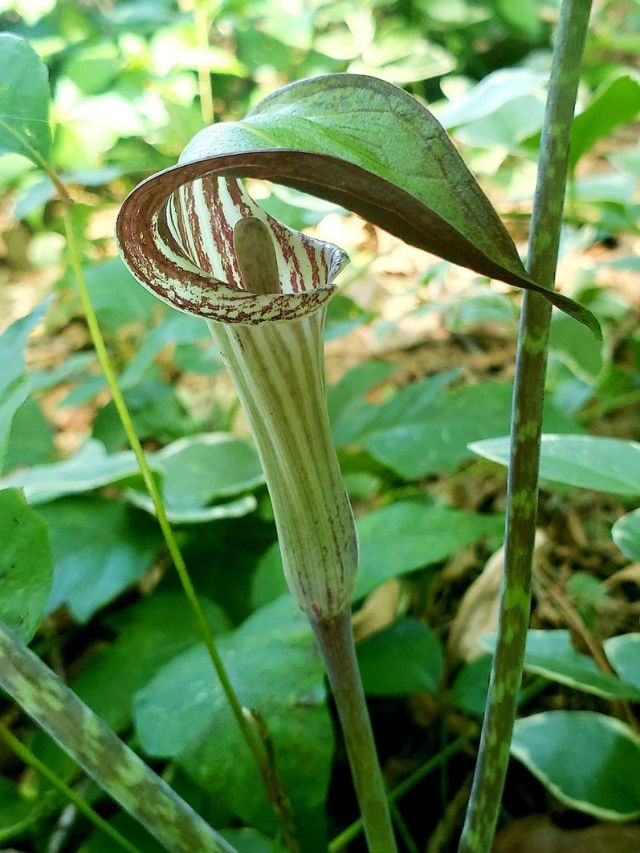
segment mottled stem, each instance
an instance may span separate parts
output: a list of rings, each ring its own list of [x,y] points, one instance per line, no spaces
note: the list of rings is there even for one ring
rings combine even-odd
[[[0,685],[42,729],[48,733],[98,784],[167,849],[175,853],[234,853],[234,849],[194,811],[124,743],[116,735],[70,688],[4,626],[0,623]]]
[[[385,787],[381,772],[356,658],[350,611],[346,610],[340,615],[320,620],[310,620],[324,660],[340,720],[346,746],[368,846],[371,853],[394,853],[396,848]]]
[[[491,847],[499,812],[509,754],[529,621],[531,594],[531,571],[536,522],[541,428],[551,306],[543,296],[528,291],[524,295],[518,342],[511,429],[511,455],[509,468],[504,573],[497,643],[473,786],[458,853],[488,853]],[[528,270],[535,281],[551,290],[554,284],[566,183],[569,138],[591,5],[590,0],[563,0],[554,49],[549,91],[541,141],[541,150],[529,243]]]

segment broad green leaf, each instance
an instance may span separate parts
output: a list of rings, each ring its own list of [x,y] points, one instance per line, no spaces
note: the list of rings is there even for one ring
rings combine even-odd
[[[495,537],[502,535],[504,524],[502,517],[476,514],[438,504],[429,504],[413,501],[400,501],[358,519],[357,527],[360,546],[360,561],[354,597],[361,598],[388,579],[442,561],[460,549],[487,536]]]
[[[601,138],[608,135],[617,126],[633,121],[640,111],[640,80],[637,75],[626,73],[606,83],[600,88],[587,108],[575,118],[572,125],[569,152],[569,166],[572,170],[580,158]]]
[[[640,739],[628,726],[616,719],[589,711],[548,711],[516,721],[510,750],[563,804],[595,816],[601,820],[631,820],[640,816]]]
[[[353,599],[359,600],[388,579],[432,565],[445,559],[461,548],[487,537],[499,540],[503,533],[504,519],[500,516],[475,514],[443,505],[407,500],[391,504],[356,520],[360,552],[359,565]],[[278,544],[274,543],[262,556],[254,580],[252,599],[256,606],[273,600],[286,590]]]
[[[264,483],[264,478],[257,453],[251,443],[227,433],[219,432],[187,437],[177,441],[155,454],[154,459],[163,474],[163,494],[169,505],[176,508],[202,506],[214,500],[235,495],[252,490]]]
[[[572,486],[621,495],[632,496],[640,494],[640,444],[632,441],[595,436],[542,434],[540,473],[541,479]],[[509,458],[509,437],[474,441],[468,448],[480,456],[506,466]]]
[[[125,480],[137,475],[139,470],[134,454],[128,451],[109,455],[102,444],[95,440],[91,439],[86,441],[75,455],[63,461],[34,467],[14,473],[0,480],[0,487],[23,487],[27,501],[33,505],[49,502],[59,497],[88,491]]]
[[[512,394],[512,383],[484,381],[474,385],[468,385],[443,393],[442,389],[448,376],[449,383],[453,377],[449,374],[441,374],[403,389],[389,403],[378,406],[378,419],[371,418],[364,433],[359,439],[365,449],[377,460],[407,480],[418,479],[424,476],[453,470],[461,461],[472,456],[468,443],[506,432],[509,428]],[[557,410],[550,402],[545,407],[545,423],[548,429],[559,432],[580,430],[578,423]]]
[[[137,187],[121,207],[117,229],[122,253],[138,279],[157,291],[160,279],[148,275],[149,267],[140,254],[139,234],[153,233],[151,223],[158,208],[178,186],[206,174],[227,177],[251,177],[271,180],[342,205],[409,243],[482,274],[544,293],[552,302],[600,333],[598,323],[590,312],[565,297],[540,287],[529,278],[505,227],[438,122],[419,102],[399,88],[372,77],[348,74],[331,74],[295,82],[266,97],[243,121],[217,123],[199,132],[185,149],[178,166],[157,174]],[[171,277],[184,280],[185,269],[163,253],[163,270]],[[194,272],[199,286],[206,286],[205,276]]]
[[[575,324],[569,319],[562,315],[555,315],[552,319],[550,330],[550,356],[552,361],[556,359],[566,366],[577,376],[585,382],[593,385],[602,371],[605,360],[604,345],[595,341],[586,329],[576,329]]]
[[[257,502],[253,496],[249,495],[230,502],[210,506],[212,501],[230,497],[254,490],[265,482],[258,456],[252,444],[228,433],[209,433],[180,439],[153,455],[154,464],[163,475],[162,493],[170,520],[179,523],[196,523],[231,517],[239,517],[255,510]],[[129,490],[126,497],[137,506],[153,514],[153,503],[148,495]]]
[[[109,622],[118,632],[118,636],[106,649],[91,660],[88,667],[72,684],[73,691],[96,713],[116,731],[122,730],[130,721],[133,697],[156,673],[174,657],[201,642],[201,635],[190,607],[181,592],[161,592],[118,613]],[[209,624],[216,634],[226,631],[230,626],[225,614],[206,598],[198,596]]]
[[[279,777],[293,804],[301,829],[306,815],[324,806],[332,757],[332,729],[325,701],[323,670],[308,622],[288,595],[259,610],[233,632],[219,639],[219,650],[243,706],[260,710],[273,741]],[[205,648],[200,645],[174,658],[136,695],[134,715],[138,742],[149,755],[175,758],[210,795],[250,825],[269,831],[273,819],[251,756],[232,717]]]
[[[43,615],[52,584],[52,556],[46,524],[37,512],[27,505],[22,494],[16,489],[0,490],[0,517],[3,529],[2,544],[0,551],[0,620],[27,642],[33,637]]]
[[[0,363],[2,367],[0,374],[0,471],[4,464],[13,419],[17,411],[28,397],[30,386],[24,354],[30,332],[43,318],[48,303],[43,303],[30,314],[16,321],[0,336]]]
[[[183,507],[175,508],[170,505],[164,505],[169,522],[176,524],[197,524],[231,518],[237,518],[247,515],[256,510],[258,503],[254,495],[246,495],[235,500],[209,506],[189,507]],[[155,507],[150,496],[130,489],[125,492],[124,497],[134,506],[152,515],[156,515]]]
[[[120,327],[130,323],[145,323],[154,315],[162,315],[162,307],[154,297],[142,288],[138,287],[128,270],[119,258],[113,258],[85,267],[84,271],[91,300],[104,331],[115,335]]]
[[[635,562],[640,562],[640,510],[636,510],[625,515],[616,521],[612,528],[612,537],[615,543],[625,555],[631,560]]]
[[[358,662],[365,692],[372,695],[397,696],[422,690],[432,694],[437,694],[442,666],[442,651],[436,635],[423,623],[415,619],[401,619],[385,629],[368,638],[357,647]]]
[[[465,94],[437,111],[437,118],[446,129],[472,123],[491,115],[515,99],[540,92],[548,82],[548,74],[537,70],[521,68],[504,68],[488,75]]]
[[[378,413],[378,407],[366,402],[365,397],[370,390],[383,382],[395,369],[394,365],[379,361],[369,361],[349,370],[341,380],[327,389],[328,409],[335,443],[339,447],[355,442],[375,418]]]
[[[177,393],[175,385],[158,378],[146,378],[137,385],[125,389],[124,396],[139,439],[151,439],[166,444],[194,431],[194,423]],[[114,405],[112,401],[98,411],[93,427],[93,437],[103,443],[107,449],[114,452],[127,444],[126,435]]]
[[[545,106],[544,94],[518,96],[489,115],[465,125],[456,131],[456,137],[464,144],[470,147],[485,148],[497,147],[503,149],[505,153],[517,150],[518,146],[539,130],[543,122]]]
[[[23,404],[17,409],[12,424],[8,442],[7,451],[4,467],[8,472],[20,467],[48,463],[55,458],[56,452],[53,440],[53,428],[45,416],[39,404],[31,397],[27,397]]]
[[[572,645],[569,630],[528,630],[524,666],[525,670],[582,691],[608,699],[630,699],[640,702],[640,690],[632,683],[627,683],[612,673],[602,672],[592,658],[575,650]],[[495,647],[495,636],[486,639],[485,643],[492,651]]]
[[[48,162],[51,140],[48,118],[49,100],[50,96],[47,70],[41,58],[26,41],[12,34],[2,33],[0,37],[0,154],[13,153],[21,154],[40,166]]]
[[[603,643],[608,660],[622,678],[640,690],[640,634],[634,633],[609,638]]]
[[[450,691],[450,697],[454,704],[467,713],[476,716],[484,715],[492,665],[492,655],[483,655],[463,665],[457,673]]]
[[[54,560],[54,573],[53,584],[47,606],[49,612],[64,604],[78,621],[85,622],[99,609],[136,581],[150,568],[162,542],[157,526],[151,520],[122,503],[95,497],[64,498],[41,506],[39,511],[47,521]]]

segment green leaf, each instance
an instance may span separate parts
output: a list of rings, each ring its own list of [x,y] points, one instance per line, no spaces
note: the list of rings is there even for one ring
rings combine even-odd
[[[401,619],[385,629],[368,638],[357,647],[358,662],[365,692],[371,695],[397,696],[422,690],[432,694],[437,694],[442,666],[442,652],[436,635],[423,623],[415,619]]]
[[[4,464],[13,419],[17,411],[28,397],[30,386],[24,355],[29,333],[43,318],[49,302],[44,302],[30,314],[18,320],[8,327],[0,337],[0,363],[2,367],[0,374],[0,471]]]
[[[208,506],[212,501],[234,496],[253,490],[265,482],[258,456],[252,444],[227,433],[209,433],[180,439],[153,455],[154,463],[163,475],[162,493],[170,520],[179,523],[194,523],[244,515],[256,509],[258,503],[252,495],[227,503]],[[153,503],[148,495],[129,490],[126,497],[136,505],[154,515]]]
[[[7,454],[4,467],[9,471],[19,467],[46,463],[55,458],[56,453],[53,438],[53,428],[45,416],[39,404],[31,397],[27,397],[24,403],[17,409],[12,424],[7,449]]]
[[[640,816],[640,738],[627,726],[617,719],[587,711],[552,711],[540,713],[515,722],[511,751],[563,804],[595,816],[601,820],[631,820]]]
[[[360,548],[360,561],[354,597],[361,598],[389,578],[431,565],[445,559],[459,549],[473,543],[486,536],[501,535],[504,524],[502,517],[476,514],[438,504],[427,504],[415,501],[400,501],[358,519],[357,525]]]
[[[383,382],[395,369],[394,365],[379,361],[370,361],[359,365],[346,373],[338,383],[328,388],[328,409],[335,443],[339,447],[345,446],[358,440],[379,413],[379,407],[366,402],[365,397],[370,390]]]
[[[62,496],[85,492],[122,481],[137,475],[139,470],[134,454],[128,451],[109,455],[102,444],[95,440],[91,439],[86,441],[75,455],[63,461],[44,465],[40,465],[9,475],[0,481],[2,487],[23,487],[27,500],[33,505],[48,502]]]
[[[595,436],[542,434],[540,476],[543,480],[592,490],[628,496],[640,495],[640,444],[632,441]],[[502,437],[476,441],[469,445],[469,449],[480,456],[506,466],[509,458],[509,437]]]
[[[258,504],[256,498],[252,495],[247,495],[235,500],[209,506],[175,508],[165,505],[166,514],[169,521],[174,524],[198,524],[225,519],[242,517],[256,511]],[[128,489],[123,497],[134,506],[152,515],[156,515],[155,507],[150,496],[138,491]]]
[[[0,490],[0,516],[3,528],[2,545],[0,552],[0,619],[25,642],[29,642],[35,633],[45,609],[52,582],[52,556],[46,524],[37,512],[27,505],[22,494],[16,489]]]
[[[126,388],[124,392],[125,401],[133,420],[137,435],[141,439],[151,438],[162,443],[170,442],[193,430],[193,422],[178,395],[174,385],[156,378],[148,378],[133,387]],[[112,400],[99,411],[94,422],[93,437],[102,442],[111,452],[126,444],[126,436]]]
[[[494,435],[508,432],[512,397],[512,383],[484,381],[474,385],[467,385],[442,394],[443,385],[454,377],[449,374],[441,374],[403,389],[389,403],[378,407],[378,417],[369,421],[366,431],[359,439],[366,450],[377,460],[407,480],[418,479],[427,475],[451,471],[463,460],[472,456],[468,444]],[[545,425],[557,432],[579,429],[577,422],[555,409],[550,402],[545,407]]]
[[[130,720],[134,695],[165,665],[174,657],[201,642],[201,635],[190,607],[182,592],[161,592],[118,613],[111,623],[118,630],[118,636],[112,644],[91,661],[88,667],[72,684],[74,692],[96,713],[116,731],[123,730]],[[230,625],[222,610],[207,599],[199,595],[199,600],[212,630],[217,634],[228,630]]]
[[[640,81],[636,75],[627,73],[621,75],[606,83],[600,88],[587,108],[574,119],[571,131],[569,154],[569,167],[573,169],[581,157],[594,146],[599,139],[610,134],[613,129],[620,125],[633,121],[640,111]]]
[[[48,523],[54,562],[53,584],[47,607],[49,612],[65,603],[77,621],[85,622],[101,607],[110,601],[138,579],[151,565],[160,548],[162,540],[155,524],[125,504],[95,497],[63,499],[41,506],[40,511]]]
[[[640,690],[640,633],[621,635],[608,639],[603,643],[608,660],[622,678]]]
[[[41,58],[25,40],[11,34],[1,33],[0,38],[0,154],[15,153],[23,155],[39,166],[47,163],[51,144],[51,137],[48,120],[48,112],[50,95],[47,70]]]
[[[275,751],[275,761],[283,787],[290,796],[302,828],[305,815],[324,806],[332,757],[332,728],[325,702],[323,670],[307,620],[288,595],[256,612],[236,630],[219,641],[222,658],[244,707],[258,709],[268,727]],[[136,697],[134,716],[139,743],[149,755],[176,758],[192,777],[209,792],[215,801],[223,804],[246,823],[268,831],[273,828],[273,816],[256,773],[255,764],[229,710],[206,650],[200,645],[173,659]]]
[[[610,700],[629,699],[640,702],[640,691],[634,684],[625,682],[612,673],[602,672],[590,656],[577,652],[572,645],[569,630],[528,630],[524,666],[526,671],[543,676],[548,679]],[[492,651],[495,647],[495,635],[484,642]]]
[[[453,702],[466,713],[476,716],[482,716],[485,711],[487,696],[492,665],[492,655],[482,655],[463,665],[457,673],[450,692],[450,696]]]
[[[265,482],[258,456],[252,444],[227,433],[219,432],[187,437],[173,443],[153,456],[163,474],[163,494],[169,505],[176,508],[202,506],[214,500],[239,494],[256,488]]]
[[[120,327],[133,323],[146,323],[153,314],[162,314],[162,307],[154,297],[136,284],[128,270],[119,258],[113,258],[85,267],[84,269],[87,285],[92,302],[104,331],[111,334],[116,333]]]
[[[600,333],[598,323],[590,312],[560,294],[543,289],[528,277],[508,232],[439,123],[420,103],[398,87],[372,77],[348,74],[329,74],[293,83],[268,96],[241,122],[219,122],[198,133],[184,150],[179,166],[157,174],[136,188],[125,202],[119,214],[117,230],[122,252],[137,277],[156,289],[139,252],[139,233],[151,233],[151,222],[157,209],[177,186],[205,174],[268,179],[340,204],[411,244],[493,278],[543,293],[549,300]],[[184,277],[184,269],[175,264],[175,277]],[[165,256],[166,270],[175,262]]]
[[[616,521],[612,528],[612,536],[613,540],[620,550],[631,560],[635,562],[640,562],[640,510],[636,510],[625,515]]]

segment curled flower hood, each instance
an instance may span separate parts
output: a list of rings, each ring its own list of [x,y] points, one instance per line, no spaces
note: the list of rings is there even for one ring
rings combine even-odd
[[[152,176],[136,187],[123,204],[117,222],[117,236],[123,260],[137,280],[162,300],[181,311],[225,323],[258,324],[267,321],[297,318],[313,312],[329,299],[335,289],[334,278],[347,261],[347,256],[340,248],[287,227],[265,212],[248,194],[238,178],[221,176],[220,159],[234,161],[232,157],[215,159],[216,173],[210,172],[212,160],[200,160],[179,165]],[[272,239],[278,271],[279,293],[259,294],[248,290],[242,275],[234,243],[234,229],[239,221],[247,218],[259,219],[265,225]]]

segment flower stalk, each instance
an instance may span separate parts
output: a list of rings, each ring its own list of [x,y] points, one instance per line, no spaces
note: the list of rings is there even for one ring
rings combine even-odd
[[[323,353],[323,332],[327,301],[334,292],[333,278],[347,260],[342,250],[284,227],[256,205],[237,181],[208,174],[200,162],[201,175],[190,174],[189,166],[161,175],[140,186],[125,203],[119,218],[118,233],[124,260],[139,281],[174,307],[206,318],[245,411],[263,467],[273,507],[287,583],[300,608],[308,615],[327,668],[344,734],[368,843],[374,853],[392,853],[396,850],[387,801],[355,655],[350,610],[358,553],[354,520],[334,449],[326,404]]]

